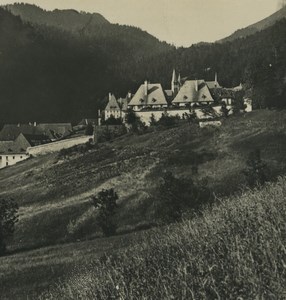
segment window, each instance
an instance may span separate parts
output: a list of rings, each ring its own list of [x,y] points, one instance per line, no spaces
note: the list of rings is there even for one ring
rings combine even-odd
[[[20,156],[20,159],[22,159],[22,156]]]
[[[0,156],[0,160],[2,160],[2,156]]]
[[[15,159],[15,156],[13,156],[13,159]]]
[[[6,166],[8,166],[8,162],[6,162]]]

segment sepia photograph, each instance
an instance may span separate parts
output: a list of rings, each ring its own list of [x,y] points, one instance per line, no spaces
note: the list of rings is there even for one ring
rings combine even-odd
[[[286,0],[20,0],[0,0],[0,300],[258,300],[286,300]]]

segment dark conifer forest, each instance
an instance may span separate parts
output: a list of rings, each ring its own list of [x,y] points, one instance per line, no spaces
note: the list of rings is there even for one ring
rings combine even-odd
[[[245,37],[225,42],[194,45],[188,48],[177,48],[157,39],[146,32],[134,27],[109,23],[103,16],[96,14],[80,13],[72,10],[47,12],[31,5],[18,4],[0,9],[0,123],[39,121],[77,121],[83,118],[96,117],[97,109],[103,108],[108,92],[113,92],[117,96],[125,96],[129,90],[135,92],[144,79],[162,83],[165,88],[170,88],[172,68],[176,68],[183,77],[211,80],[217,71],[220,84],[227,87],[235,86],[243,83],[257,108],[272,107],[281,108],[286,106],[286,19],[282,18],[272,26]]]

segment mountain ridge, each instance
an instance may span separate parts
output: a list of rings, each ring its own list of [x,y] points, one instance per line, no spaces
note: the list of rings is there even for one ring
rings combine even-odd
[[[278,21],[282,19],[286,18],[286,5],[279,10],[267,17],[259,21],[244,28],[236,30],[234,33],[229,36],[224,38],[217,41],[218,43],[222,43],[235,40],[235,39],[242,38],[254,34],[259,31],[261,31],[273,25]]]
[[[21,17],[22,20],[32,23],[36,23],[40,25],[47,25],[52,26],[69,31],[74,31],[79,30],[83,27],[85,27],[87,23],[91,24],[94,26],[101,26],[105,24],[110,24],[110,22],[104,18],[101,14],[97,13],[89,13],[79,12],[73,9],[68,9],[62,10],[56,9],[51,11],[45,10],[38,6],[29,4],[24,4],[15,4],[2,6],[7,10],[14,15]]]

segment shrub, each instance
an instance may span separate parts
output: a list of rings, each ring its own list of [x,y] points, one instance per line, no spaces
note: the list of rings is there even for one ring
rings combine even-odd
[[[118,196],[116,192],[112,189],[108,189],[110,190],[103,190],[99,192],[97,196],[93,196],[92,199],[92,203],[97,210],[98,208],[98,213],[96,223],[97,221],[98,226],[101,228],[104,235],[109,236],[114,235],[116,231],[116,225],[114,222],[114,217],[113,219],[117,207],[116,200],[118,200]]]
[[[179,119],[179,117],[177,116],[170,116],[166,113],[163,113],[161,117],[158,121],[158,125],[160,125],[166,127],[171,127],[175,126],[177,122]]]
[[[207,202],[211,199],[211,194],[207,187],[206,183],[195,185],[192,179],[180,178],[180,179],[173,176],[172,172],[168,172],[164,175],[162,184],[159,187],[158,192],[156,196],[156,210],[157,218],[164,223],[170,223],[174,222],[181,221],[184,213],[190,210],[197,210],[203,204]]]
[[[85,131],[85,135],[89,135],[87,136],[93,135],[94,131],[94,128],[92,124],[90,123],[88,123],[86,128]]]
[[[141,133],[145,131],[146,129],[147,128],[145,123],[141,121],[140,117],[137,116],[135,112],[131,109],[128,109],[128,110],[125,116],[125,122],[130,126],[132,131],[136,133]]]
[[[247,166],[245,170],[243,170],[243,172],[246,177],[247,183],[250,187],[261,186],[265,184],[265,183],[269,178],[269,170],[266,163],[262,161],[261,157],[261,153],[259,149],[254,150],[256,151],[250,152],[250,153],[246,162]]]
[[[123,123],[122,124],[122,119],[120,118],[115,118],[112,114],[107,120],[103,120],[102,125],[122,125]]]
[[[4,254],[6,251],[6,243],[7,239],[13,235],[16,222],[18,221],[18,217],[17,213],[18,211],[18,206],[16,202],[12,199],[6,200],[8,199],[0,199],[0,255]]]

